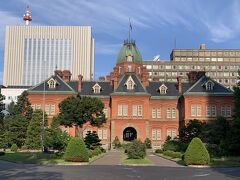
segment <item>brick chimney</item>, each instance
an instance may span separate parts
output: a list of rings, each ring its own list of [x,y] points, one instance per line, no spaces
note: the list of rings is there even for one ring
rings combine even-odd
[[[82,92],[81,91],[83,87],[82,82],[83,76],[82,75],[78,75],[78,92]]]
[[[62,75],[63,73],[63,80],[66,82],[70,82],[71,78],[71,74],[72,75],[70,71],[68,70],[63,70]]]
[[[186,75],[188,75],[188,79],[190,83],[194,83],[200,79],[201,77],[205,75],[205,71],[191,71]]]
[[[63,74],[61,70],[56,70],[54,71],[55,75],[57,75],[61,78],[63,78]]]
[[[177,78],[177,84],[178,82],[177,86],[179,95],[182,94],[182,79],[179,75]]]

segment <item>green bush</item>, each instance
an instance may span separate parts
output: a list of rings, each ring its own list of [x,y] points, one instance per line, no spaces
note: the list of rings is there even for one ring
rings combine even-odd
[[[123,150],[124,148],[124,153],[127,153],[128,149],[131,144],[132,143],[125,143],[127,144],[122,144]]]
[[[97,156],[102,153],[102,152],[100,148],[95,148],[97,149],[91,150],[92,154],[92,156]]]
[[[152,147],[151,140],[148,138],[146,138],[144,142],[147,149],[151,149]]]
[[[84,142],[84,141],[76,137],[72,137],[74,138],[71,138],[68,144],[64,155],[64,159],[65,161],[78,162],[88,162],[89,160],[89,154]]]
[[[10,148],[12,152],[17,152],[18,148],[16,144],[12,144],[11,148]]]
[[[144,143],[143,143],[139,140],[135,140],[131,143],[130,143],[127,149],[127,152],[128,158],[133,159],[143,159],[146,155],[146,148]]]
[[[168,150],[178,152],[185,152],[187,148],[187,144],[179,141],[180,140],[168,140],[164,143],[163,148],[163,150],[166,151]]]
[[[93,150],[99,147],[101,147],[101,143],[100,143],[101,141],[98,136],[96,132],[97,131],[90,132],[92,131],[88,131],[84,139],[84,141],[86,145],[87,148]]]
[[[89,158],[92,158],[93,157],[92,150],[89,150],[88,148],[88,154]]]
[[[123,147],[122,146],[117,136],[116,136],[112,144],[113,144],[113,148],[116,149]]]
[[[181,160],[182,156],[182,153],[178,152],[173,152],[175,151],[166,150],[168,151],[163,151],[163,154],[167,156],[169,156],[173,158],[180,158]]]
[[[5,152],[0,151],[0,156],[6,155],[5,154]]]
[[[208,152],[206,148],[200,139],[196,137],[197,138],[193,138],[188,147],[184,155],[184,160],[187,165],[205,165],[209,164],[210,160],[210,157]]]
[[[157,149],[156,148],[155,153],[163,153],[163,150],[159,149]]]

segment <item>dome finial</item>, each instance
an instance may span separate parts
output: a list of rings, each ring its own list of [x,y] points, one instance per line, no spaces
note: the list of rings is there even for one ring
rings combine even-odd
[[[23,17],[24,22],[25,20],[25,25],[27,25],[28,26],[30,22],[31,20],[32,22],[32,19],[30,11],[29,5],[27,5],[24,16]]]
[[[130,43],[131,42],[131,38],[132,26],[130,18],[129,19],[129,35],[128,42]]]

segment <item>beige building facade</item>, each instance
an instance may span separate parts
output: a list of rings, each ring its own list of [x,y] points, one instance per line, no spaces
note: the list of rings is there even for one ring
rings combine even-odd
[[[90,26],[7,26],[6,30],[4,64],[3,86],[16,85],[31,86],[39,83],[53,74],[55,69],[64,70],[66,69],[71,71],[73,77],[77,77],[77,75],[82,74],[85,80],[92,80],[94,77],[94,40],[92,36],[92,30]]]
[[[240,49],[206,49],[206,46],[203,44],[201,44],[199,49],[173,49],[170,56],[170,60],[163,60],[157,59],[149,61],[144,61],[143,63],[149,73],[150,80],[165,81],[173,82],[176,81],[176,77],[181,76],[186,83],[188,78],[187,74],[191,71],[205,71],[207,75],[214,79],[218,82],[224,85],[224,86],[232,88],[236,84],[238,73],[240,66]]]

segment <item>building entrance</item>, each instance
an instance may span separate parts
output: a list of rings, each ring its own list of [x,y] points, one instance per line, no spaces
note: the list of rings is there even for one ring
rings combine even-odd
[[[123,134],[123,140],[126,141],[134,141],[132,140],[137,139],[137,132],[135,128],[131,127],[128,127],[124,129]]]

